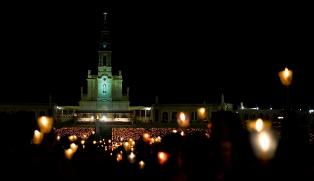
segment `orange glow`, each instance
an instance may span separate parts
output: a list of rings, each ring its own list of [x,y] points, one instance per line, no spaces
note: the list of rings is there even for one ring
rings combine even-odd
[[[150,142],[150,135],[148,133],[144,133],[143,136],[143,140],[146,142]]]
[[[210,121],[207,125],[207,128],[210,129],[212,128],[212,123]]]
[[[144,161],[140,161],[139,164],[140,169],[143,169],[145,165]]]
[[[207,115],[206,114],[206,110],[203,106],[202,108],[199,108],[198,111],[198,117],[201,119],[205,119]]]
[[[277,138],[274,133],[271,129],[267,130],[264,130],[260,132],[256,132],[251,134],[251,144],[253,148],[254,154],[255,152],[256,157],[262,160],[268,160],[272,158],[275,154],[277,147]]]
[[[76,135],[72,135],[67,138],[72,142],[76,141],[77,140],[77,136]]]
[[[71,143],[70,147],[72,150],[74,154],[76,152],[78,147],[75,143]]]
[[[117,161],[121,161],[122,159],[122,154],[118,153],[117,156]]]
[[[164,152],[158,152],[158,160],[161,165],[162,165],[166,163],[169,157],[169,154]]]
[[[53,123],[53,119],[49,117],[43,116],[39,118],[38,118],[37,122],[41,132],[44,133],[49,133],[51,131]]]
[[[123,146],[126,151],[129,151],[130,150],[130,146],[129,142],[125,142],[124,141]]]
[[[180,119],[181,121],[185,121],[186,119],[186,117],[184,113],[182,111],[180,114]]]
[[[68,159],[72,159],[74,152],[71,148],[67,149],[65,151],[65,157]]]
[[[271,127],[271,122],[269,121],[261,120],[263,119],[259,118],[256,120],[248,120],[247,123],[247,129],[252,132],[259,132],[270,129]]]
[[[178,120],[177,120],[180,127],[185,128],[189,126],[189,121],[188,114],[183,112],[180,112],[178,118]]]
[[[279,76],[282,84],[285,86],[289,86],[291,84],[293,75],[293,71],[290,70],[286,67],[284,70],[279,72]]]
[[[264,127],[263,122],[263,120],[261,119],[257,119],[256,121],[255,128],[257,132],[258,132],[262,131]]]
[[[43,138],[44,135],[42,135],[44,134],[37,130],[34,131],[33,142],[35,144],[40,144],[42,142]]]

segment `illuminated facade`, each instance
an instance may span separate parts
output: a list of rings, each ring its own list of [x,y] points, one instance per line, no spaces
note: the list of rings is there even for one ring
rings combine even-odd
[[[57,107],[58,117],[57,119],[62,121],[71,120],[75,120],[81,122],[130,122],[131,118],[131,114],[129,104],[128,89],[126,94],[123,94],[123,83],[122,70],[119,71],[118,75],[113,75],[111,63],[112,57],[111,33],[107,27],[107,23],[105,18],[104,30],[101,33],[100,42],[98,52],[98,62],[97,73],[93,73],[92,70],[88,70],[87,79],[86,78],[87,86],[84,92],[84,87],[81,87],[81,98],[79,102],[79,106],[71,106]]]
[[[102,39],[101,48],[99,52],[99,56],[98,73],[95,75],[91,73],[91,70],[88,70],[87,84],[87,94],[84,94],[82,86],[81,91],[81,100],[79,103],[80,109],[85,110],[103,110],[112,111],[116,110],[125,111],[129,109],[129,100],[128,95],[123,95],[122,86],[123,80],[122,76],[122,72],[120,70],[118,75],[112,75],[111,58],[112,53],[110,44],[108,41],[110,35],[110,31],[102,31]]]

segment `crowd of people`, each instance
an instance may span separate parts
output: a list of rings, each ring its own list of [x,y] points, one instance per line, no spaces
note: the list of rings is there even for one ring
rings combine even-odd
[[[313,145],[308,143],[308,138],[303,136],[303,127],[296,125],[299,118],[293,114],[284,122],[282,132],[274,158],[267,160],[261,160],[255,156],[250,141],[249,132],[242,125],[237,115],[231,112],[220,111],[212,115],[211,126],[203,129],[145,128],[121,128],[112,130],[112,140],[93,134],[94,128],[69,128],[53,129],[50,134],[45,135],[44,141],[39,145],[30,144],[31,136],[27,139],[20,136],[11,137],[2,135],[10,141],[5,142],[7,150],[3,155],[5,164],[4,173],[13,179],[19,175],[35,180],[44,178],[57,179],[80,180],[106,178],[112,178],[116,180],[134,179],[139,180],[239,180],[278,180],[290,178],[301,180],[313,180],[314,166]],[[65,150],[70,148],[73,143],[77,150],[71,159],[65,158]],[[145,139],[145,133],[149,134],[151,138],[161,136],[161,141],[153,143]],[[37,126],[30,126],[29,136]],[[72,135],[76,135],[78,139],[72,140],[68,139]],[[24,140],[28,140],[27,144],[20,144]],[[23,129],[23,133],[29,132]]]

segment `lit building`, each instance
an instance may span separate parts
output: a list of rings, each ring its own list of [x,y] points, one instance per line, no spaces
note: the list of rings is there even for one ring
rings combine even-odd
[[[159,104],[158,101],[154,104],[148,107],[144,106],[129,106],[129,90],[125,91],[128,93],[123,94],[122,86],[123,82],[122,72],[120,70],[118,74],[113,76],[111,62],[112,52],[110,31],[107,29],[101,32],[101,41],[98,53],[98,62],[97,73],[93,74],[91,70],[88,69],[86,93],[84,93],[84,88],[81,86],[81,99],[79,102],[79,106],[56,106],[57,120],[65,121],[68,120],[73,120],[84,123],[95,122],[100,122],[116,124],[131,124],[135,123],[139,124],[144,123],[169,123],[167,124],[176,123],[178,112],[186,112],[190,120],[195,123],[200,122],[200,118],[197,114],[198,109],[203,107],[206,112],[206,117],[201,120],[210,120],[212,112],[215,112],[222,109],[227,110],[233,110],[233,105],[224,102],[224,96],[221,97],[221,103],[215,104]]]
[[[130,122],[130,112],[128,91],[127,89],[127,94],[123,94],[122,86],[123,80],[122,73],[121,69],[117,75],[113,75],[112,71],[111,60],[112,54],[111,37],[111,33],[106,26],[107,23],[105,18],[105,27],[101,34],[100,44],[98,54],[98,62],[97,73],[93,75],[92,70],[88,70],[87,80],[86,95],[84,92],[84,87],[81,87],[81,99],[79,102],[79,106],[70,106],[58,107],[60,111],[58,115],[61,120],[74,119],[78,121],[85,122],[93,122],[97,120],[107,122],[117,121],[120,122]]]

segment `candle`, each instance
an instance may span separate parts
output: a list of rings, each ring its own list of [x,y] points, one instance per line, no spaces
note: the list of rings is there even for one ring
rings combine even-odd
[[[43,116],[39,118],[38,119],[38,125],[40,129],[41,132],[44,133],[49,133],[51,131],[53,123],[53,119],[49,117]]]
[[[34,131],[33,142],[35,144],[40,144],[42,142],[43,138],[43,133],[39,132],[41,131],[36,130]]]
[[[72,149],[70,148],[68,149],[66,149],[65,152],[65,156],[67,159],[71,159],[72,158],[74,153]]]

